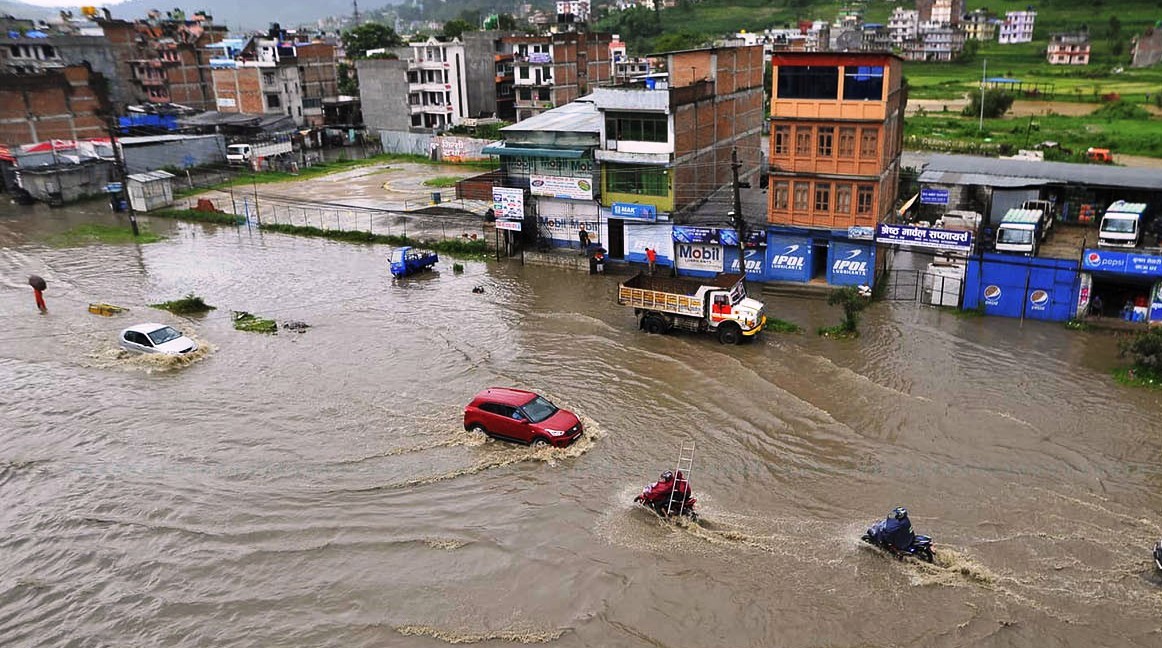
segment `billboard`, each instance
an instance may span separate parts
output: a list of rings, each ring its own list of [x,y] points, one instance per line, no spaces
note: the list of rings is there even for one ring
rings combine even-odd
[[[849,243],[833,240],[829,244],[828,258],[827,283],[833,285],[872,285],[874,281],[875,263],[875,245]]]
[[[524,220],[524,193],[522,188],[493,187],[492,191],[494,215],[499,219]]]
[[[684,270],[715,273],[723,272],[723,246],[717,245],[679,243],[675,245],[676,263],[677,270]]]
[[[530,174],[530,191],[532,195],[579,200],[593,200],[593,189],[592,180],[588,178]]]
[[[1132,252],[1117,252],[1100,249],[1085,249],[1082,256],[1082,266],[1084,270],[1151,277],[1162,277],[1162,256],[1145,255]]]
[[[878,243],[951,250],[959,251],[967,253],[972,251],[972,233],[967,231],[938,229],[907,225],[893,225],[881,223],[877,226],[875,239]]]

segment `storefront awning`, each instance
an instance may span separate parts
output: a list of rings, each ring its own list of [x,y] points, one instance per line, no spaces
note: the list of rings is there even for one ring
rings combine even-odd
[[[532,148],[506,147],[502,142],[482,148],[482,153],[489,155],[516,157],[578,159],[584,155],[584,151],[575,149],[556,149]]]

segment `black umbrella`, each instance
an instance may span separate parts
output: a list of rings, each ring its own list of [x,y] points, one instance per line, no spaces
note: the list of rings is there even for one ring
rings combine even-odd
[[[46,290],[47,286],[46,281],[41,277],[37,275],[29,275],[28,282],[30,286],[37,290],[42,291]]]

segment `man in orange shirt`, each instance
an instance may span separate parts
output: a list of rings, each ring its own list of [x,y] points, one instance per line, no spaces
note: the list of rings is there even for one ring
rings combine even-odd
[[[648,271],[651,276],[655,273],[657,255],[655,250],[647,247],[645,250],[646,255],[648,264]]]

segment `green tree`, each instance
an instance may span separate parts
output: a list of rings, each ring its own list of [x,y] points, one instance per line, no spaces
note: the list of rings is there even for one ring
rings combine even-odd
[[[1011,108],[1014,98],[1011,94],[998,89],[988,89],[984,95],[984,117],[989,118],[998,118],[1004,115]],[[966,116],[977,116],[981,114],[981,92],[977,90],[970,93],[970,103],[963,109],[962,114]]]
[[[476,31],[474,24],[462,19],[454,19],[444,23],[442,34],[447,39],[459,38],[463,33],[467,32]]]
[[[339,92],[344,95],[354,96],[358,96],[359,92],[359,88],[357,76],[351,66],[346,63],[339,63],[337,71]]]
[[[519,29],[517,19],[512,14],[506,13],[502,13],[498,15],[498,29],[506,31],[514,31]]]
[[[364,23],[342,33],[342,42],[348,58],[357,59],[366,57],[366,51],[374,49],[400,47],[404,45],[404,40],[390,26],[379,23]]]
[[[1119,19],[1116,15],[1111,15],[1109,19],[1108,38],[1111,43],[1117,41],[1120,36],[1121,30],[1121,23]]]
[[[1130,357],[1133,363],[1134,369],[1148,377],[1162,378],[1162,328],[1152,327],[1147,330],[1119,343],[1119,350],[1121,355]]]
[[[653,40],[651,50],[658,52],[676,51],[696,48],[702,45],[706,41],[705,36],[684,30],[667,33],[658,36]],[[673,70],[670,74],[674,74]]]

